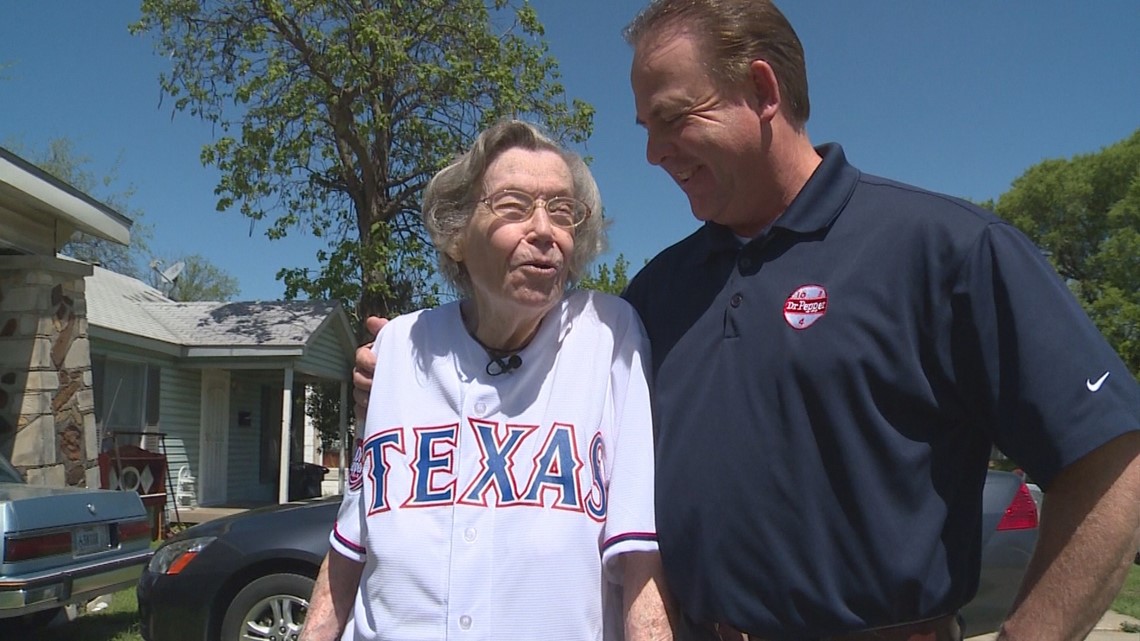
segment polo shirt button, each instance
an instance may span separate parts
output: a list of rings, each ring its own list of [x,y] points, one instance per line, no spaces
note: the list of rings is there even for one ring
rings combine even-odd
[[[470,629],[472,624],[472,618],[467,615],[462,615],[459,619],[459,625],[461,629],[466,630]]]
[[[742,294],[736,293],[731,297],[730,301],[730,305],[735,308],[739,306],[742,302],[743,298]]]
[[[486,407],[485,403],[481,402],[477,402],[474,407],[476,414],[482,417],[486,411]]]

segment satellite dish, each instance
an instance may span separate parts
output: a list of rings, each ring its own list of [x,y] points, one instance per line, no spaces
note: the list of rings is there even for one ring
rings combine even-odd
[[[169,283],[173,285],[175,281],[185,268],[185,263],[182,261],[178,261],[166,269],[161,272],[161,276]]]
[[[168,290],[162,293],[167,296],[172,296],[175,281],[184,269],[186,264],[182,261],[178,261],[165,269],[160,269],[161,265],[161,260],[155,259],[150,262],[151,269],[159,275],[161,279],[165,282],[166,286],[159,285],[160,289]]]

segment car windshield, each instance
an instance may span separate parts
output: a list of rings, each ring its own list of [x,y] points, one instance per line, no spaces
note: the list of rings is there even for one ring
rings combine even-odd
[[[22,477],[19,473],[10,463],[6,457],[2,454],[0,454],[0,482],[23,483],[24,481]]]

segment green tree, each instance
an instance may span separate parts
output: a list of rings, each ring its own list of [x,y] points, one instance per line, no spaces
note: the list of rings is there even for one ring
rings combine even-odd
[[[241,292],[238,280],[227,272],[216,266],[200,255],[192,254],[168,260],[151,260],[151,269],[144,280],[149,284],[167,293],[170,298],[179,301],[231,301]],[[162,273],[180,263],[181,268],[171,283]]]
[[[306,414],[312,418],[321,442],[322,451],[338,451],[340,440],[339,426],[340,394],[339,384],[318,383],[313,385],[309,393],[306,397]],[[347,430],[350,437],[354,432],[354,421],[350,415]],[[350,464],[352,460],[348,460],[345,465]],[[346,451],[346,456],[352,454]]]
[[[143,212],[130,206],[129,200],[135,191],[132,187],[118,192],[113,190],[117,180],[117,164],[107,176],[99,178],[88,168],[92,161],[89,157],[76,152],[74,144],[69,138],[57,138],[49,142],[47,150],[40,152],[28,152],[22,149],[22,145],[14,144],[14,151],[27,157],[30,162],[49,174],[132,219],[131,244],[126,246],[78,231],[60,250],[62,254],[87,262],[98,264],[107,269],[136,278],[141,276],[153,230],[142,221]]]
[[[1012,222],[1041,247],[1099,328],[1135,374],[1140,374],[1140,133],[1139,129],[1131,137],[1096,152],[1065,159],[1047,160],[1032,167],[1019,177],[993,207],[997,214]]]
[[[503,115],[540,122],[558,139],[583,142],[591,132],[593,109],[577,99],[568,105],[555,60],[547,54],[542,27],[532,6],[494,0],[142,0],[141,19],[130,27],[134,33],[155,33],[158,52],[172,60],[172,69],[160,77],[161,89],[173,98],[175,108],[215,124],[221,136],[203,148],[202,161],[222,171],[216,190],[219,211],[234,207],[253,220],[269,219],[267,236],[277,239],[299,228],[328,241],[318,255],[318,271],[284,267],[277,275],[286,285],[286,295],[339,298],[360,317],[373,314],[386,316],[434,302],[438,293],[431,248],[418,214],[421,191],[434,172],[470,142],[476,133]]]
[[[144,214],[141,210],[131,207],[129,200],[135,190],[112,191],[118,179],[116,170],[100,179],[88,168],[92,159],[76,152],[73,142],[68,137],[50,140],[47,151],[27,153],[17,141],[5,144],[21,155],[27,154],[31,162],[42,170],[132,219],[131,244],[126,246],[78,231],[61,249],[61,253],[143,281],[166,292],[178,301],[228,301],[240,292],[238,280],[197,254],[190,255],[167,261],[169,265],[182,261],[184,267],[174,283],[169,283],[153,268],[164,263],[149,254],[149,246],[154,230],[140,221]]]
[[[630,263],[625,259],[624,254],[619,254],[615,260],[612,268],[603,262],[578,282],[578,288],[595,290],[620,296],[628,284],[629,280],[628,268]]]

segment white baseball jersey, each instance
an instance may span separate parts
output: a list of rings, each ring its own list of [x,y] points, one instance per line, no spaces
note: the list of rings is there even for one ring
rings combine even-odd
[[[493,377],[487,373],[488,353],[466,332],[457,303],[396,318],[385,326],[374,345],[379,360],[367,417],[330,544],[338,553],[365,564],[347,639],[365,640],[438,641],[442,639],[588,641],[617,638],[620,633],[620,553],[657,550],[653,495],[653,447],[648,385],[643,364],[649,362],[648,343],[635,311],[619,298],[593,292],[572,292],[548,313],[531,343],[520,353],[521,367]]]

